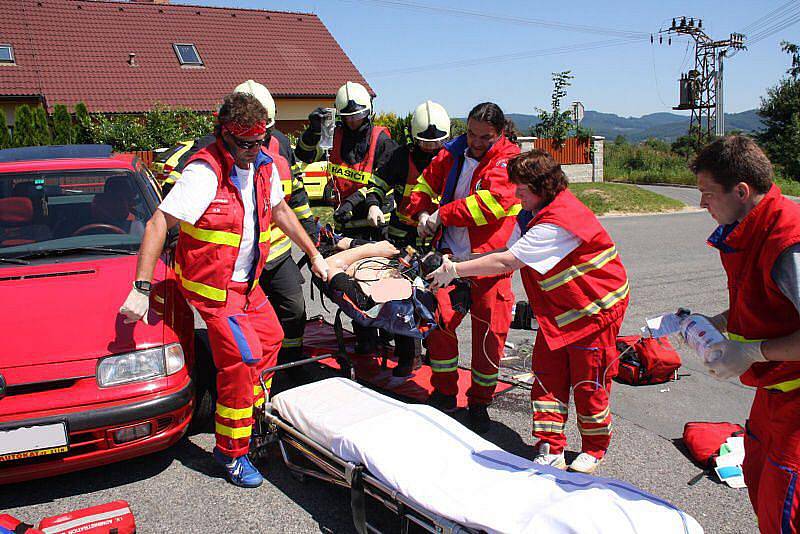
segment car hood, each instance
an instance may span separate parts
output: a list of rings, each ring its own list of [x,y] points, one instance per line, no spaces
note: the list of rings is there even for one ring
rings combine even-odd
[[[136,255],[92,257],[88,260],[72,261],[66,259],[44,264],[16,267],[0,268],[0,329],[3,333],[3,354],[0,367],[7,368],[95,359],[106,355],[163,344],[164,334],[163,323],[126,325],[118,310],[129,293],[136,266]],[[159,260],[154,280],[164,279],[166,266]]]

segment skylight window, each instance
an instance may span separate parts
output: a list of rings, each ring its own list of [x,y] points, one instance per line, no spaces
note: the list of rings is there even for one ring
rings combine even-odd
[[[194,44],[188,44],[174,43],[173,47],[181,65],[198,66],[202,66],[203,63]]]
[[[14,59],[13,48],[10,44],[0,44],[0,63],[14,63],[15,61]]]

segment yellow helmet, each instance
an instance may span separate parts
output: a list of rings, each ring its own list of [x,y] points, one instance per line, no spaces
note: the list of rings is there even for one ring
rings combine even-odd
[[[233,92],[236,93],[245,93],[253,95],[262,105],[266,110],[268,115],[267,124],[267,128],[274,126],[276,118],[276,106],[274,100],[266,86],[252,80],[247,80],[236,87]]]
[[[444,107],[437,103],[428,100],[418,105],[413,114],[411,122],[412,137],[416,140],[423,141],[441,141],[450,136],[450,119]]]
[[[348,81],[338,89],[336,96],[335,105],[339,116],[353,116],[361,114],[368,116],[372,110],[371,96],[365,87],[358,83]]]

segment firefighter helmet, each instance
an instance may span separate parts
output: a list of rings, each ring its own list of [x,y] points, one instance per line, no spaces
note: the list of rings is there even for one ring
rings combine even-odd
[[[337,111],[340,116],[355,116],[359,115],[368,116],[372,110],[372,106],[371,97],[366,88],[362,85],[358,83],[348,81],[340,87],[336,94],[335,105]]]
[[[274,126],[276,117],[276,106],[274,100],[269,91],[264,85],[252,80],[247,80],[236,87],[233,92],[236,93],[245,93],[253,95],[262,105],[266,110],[268,115],[267,122],[267,128]]]
[[[422,141],[441,141],[446,139],[450,133],[450,119],[444,107],[437,103],[428,100],[418,105],[413,114],[411,124],[412,136],[415,140]]]

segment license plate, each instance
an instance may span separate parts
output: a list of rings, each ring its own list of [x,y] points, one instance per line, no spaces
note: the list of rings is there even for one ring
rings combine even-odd
[[[68,451],[68,441],[66,425],[64,422],[51,424],[23,427],[0,431],[0,462],[30,458],[47,455],[63,453]]]

